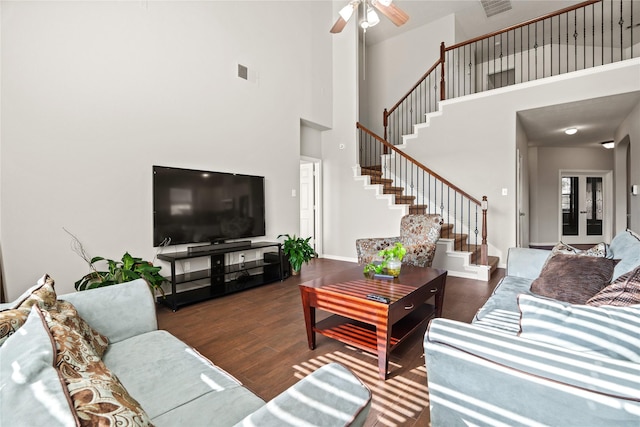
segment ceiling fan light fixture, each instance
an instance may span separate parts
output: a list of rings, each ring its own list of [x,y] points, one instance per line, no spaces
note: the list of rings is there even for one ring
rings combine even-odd
[[[346,21],[348,21],[352,15],[354,10],[354,6],[350,3],[341,9],[339,12],[340,17]]]
[[[366,15],[366,19],[369,27],[372,27],[376,25],[380,22],[380,19],[378,15],[375,11],[371,6],[368,6]]]
[[[601,143],[601,145],[606,149],[610,149],[614,148],[615,144],[614,141],[606,141]]]
[[[564,131],[566,135],[573,135],[577,133],[578,129],[574,127],[570,128],[569,128]]]

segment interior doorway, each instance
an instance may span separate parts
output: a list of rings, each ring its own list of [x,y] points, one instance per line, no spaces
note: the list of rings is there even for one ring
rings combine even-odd
[[[311,237],[310,243],[317,254],[322,254],[321,223],[321,165],[321,160],[304,157],[300,162],[300,187],[299,191],[300,209],[300,237]]]
[[[572,244],[594,244],[610,240],[612,217],[613,219],[611,189],[611,172],[601,171],[561,171],[560,182],[560,199],[559,204],[560,226],[560,240],[565,243]]]

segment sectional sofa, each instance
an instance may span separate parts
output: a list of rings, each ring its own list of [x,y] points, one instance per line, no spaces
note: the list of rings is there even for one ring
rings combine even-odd
[[[363,425],[371,404],[371,391],[344,366],[332,363],[318,369],[267,403],[243,386],[233,377],[168,332],[157,329],[155,302],[146,282],[142,280],[55,297],[52,278],[45,276],[14,303],[0,305],[0,426],[74,426],[78,425],[157,426],[280,426],[319,425],[332,426]]]
[[[428,376],[431,422],[434,427],[447,426],[636,426],[640,426],[640,237],[630,229],[615,236],[610,245],[601,245],[591,253],[584,253],[566,245],[557,251],[516,248],[509,250],[506,275],[470,324],[440,318],[431,321],[424,338],[425,360]]]

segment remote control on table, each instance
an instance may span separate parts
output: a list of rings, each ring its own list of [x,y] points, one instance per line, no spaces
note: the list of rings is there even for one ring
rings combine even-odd
[[[390,299],[386,297],[380,295],[374,294],[368,294],[366,297],[371,300],[388,304],[390,303]]]

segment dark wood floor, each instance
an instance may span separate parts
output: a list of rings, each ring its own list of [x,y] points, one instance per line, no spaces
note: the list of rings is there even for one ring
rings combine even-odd
[[[234,376],[264,400],[269,400],[297,381],[301,377],[330,361],[337,361],[349,367],[369,386],[373,393],[372,409],[366,421],[366,426],[429,426],[428,394],[422,342],[425,328],[417,332],[390,354],[390,377],[385,382],[378,378],[376,357],[322,336],[317,336],[317,348],[313,351],[308,348],[298,284],[353,265],[347,262],[323,259],[315,259],[303,267],[301,274],[279,282],[186,307],[174,312],[162,306],[158,308],[159,327],[169,331]],[[485,302],[504,272],[499,268],[489,283],[474,280],[451,277],[447,279],[443,317],[469,322],[479,307]],[[322,313],[318,311],[318,320],[322,318]]]

